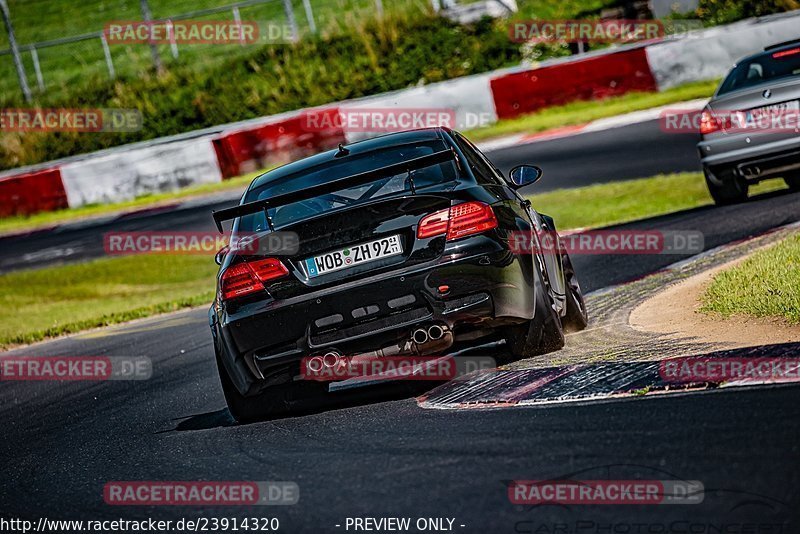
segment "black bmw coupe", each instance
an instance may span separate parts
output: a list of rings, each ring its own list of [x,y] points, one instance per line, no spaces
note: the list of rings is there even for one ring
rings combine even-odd
[[[504,340],[513,356],[522,358],[557,350],[564,345],[564,330],[585,328],[587,315],[581,290],[568,255],[560,246],[541,246],[543,237],[557,236],[552,219],[535,211],[517,190],[540,179],[542,170],[533,166],[517,166],[506,179],[473,144],[457,132],[442,127],[391,134],[344,146],[268,171],[251,182],[239,205],[212,214],[221,232],[224,221],[233,220],[232,236],[294,236],[295,249],[228,247],[220,251],[217,296],[209,314],[221,381],[230,411],[237,420],[251,420],[285,412],[306,400],[330,395],[330,383],[302,380],[305,365],[317,370],[365,353],[377,357],[448,354],[481,340]],[[529,246],[517,246],[521,235]]]

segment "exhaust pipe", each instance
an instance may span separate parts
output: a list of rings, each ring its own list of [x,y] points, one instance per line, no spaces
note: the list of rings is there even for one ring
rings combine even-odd
[[[429,339],[429,334],[425,329],[421,328],[414,331],[412,335],[412,340],[418,345],[424,345]]]
[[[435,341],[441,339],[444,335],[444,330],[441,326],[434,324],[428,328],[427,333],[429,339]]]
[[[331,351],[324,354],[321,359],[325,367],[331,368],[337,365],[340,359],[340,355],[336,352]]]
[[[741,168],[741,173],[744,178],[756,178],[762,174],[761,168],[755,165],[747,166]]]
[[[308,360],[306,365],[307,365],[308,370],[314,373],[320,372],[324,365],[323,358],[319,356],[315,356]]]

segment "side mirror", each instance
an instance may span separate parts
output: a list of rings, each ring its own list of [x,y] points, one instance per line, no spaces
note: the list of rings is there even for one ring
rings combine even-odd
[[[536,182],[542,177],[543,173],[542,169],[540,167],[531,165],[520,165],[510,170],[509,177],[511,183],[514,188],[518,188],[523,186],[530,185]]]
[[[219,250],[215,255],[214,260],[216,264],[221,266],[223,262],[225,257],[230,249],[230,247],[229,246],[225,246]]]

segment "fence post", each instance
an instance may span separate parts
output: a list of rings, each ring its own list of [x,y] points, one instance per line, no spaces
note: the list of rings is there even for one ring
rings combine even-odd
[[[240,41],[240,45],[243,46],[245,45],[244,36],[242,32],[242,28],[240,12],[238,6],[234,6],[232,9],[232,13],[234,21],[239,29]]]
[[[287,20],[289,26],[292,34],[292,39],[295,43],[298,39],[298,28],[296,20],[294,14],[292,5],[290,0],[283,0],[283,4],[285,13]]]
[[[164,70],[159,53],[157,45],[151,41],[150,44],[151,54],[156,71],[160,74]],[[150,10],[148,0],[140,0],[140,5],[143,19],[148,26],[152,19]]]
[[[9,43],[14,63],[17,73],[21,89],[25,98],[26,102],[31,102],[32,98],[30,88],[27,81],[27,77],[17,44],[6,0],[0,0],[0,11],[4,20],[8,36]]]
[[[178,49],[177,42],[174,30],[174,26],[171,20],[167,20],[167,28],[170,44],[171,53],[174,59],[176,59],[179,57],[179,53]]]
[[[106,63],[109,73],[109,75],[112,80],[116,78],[116,76],[112,58],[106,37],[104,31],[100,36],[102,46],[105,58]]]
[[[43,92],[45,88],[42,74],[37,50],[35,46],[31,46],[31,52],[32,60],[36,76],[38,86],[39,90]]]
[[[378,18],[382,18],[384,15],[384,10],[382,0],[375,0],[375,2],[376,14]]]
[[[440,10],[441,9],[440,0],[431,0],[432,5],[434,12],[438,13]]]
[[[311,33],[313,34],[317,33],[317,30],[314,18],[312,7],[309,0],[303,0],[303,4]]]

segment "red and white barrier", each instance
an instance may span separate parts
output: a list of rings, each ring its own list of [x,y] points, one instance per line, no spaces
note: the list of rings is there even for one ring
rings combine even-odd
[[[682,83],[722,76],[734,58],[759,51],[768,44],[800,38],[799,11],[781,16],[750,20],[697,32],[680,39],[624,47],[553,60],[536,67],[519,67],[333,104],[324,107],[287,113],[241,124],[194,139],[162,143],[140,148],[122,147],[67,163],[54,162],[48,169],[34,172],[22,170],[0,177],[0,216],[25,214],[95,203],[114,203],[149,193],[172,190],[194,184],[215,182],[334,147],[339,143],[351,142],[383,132],[346,131],[338,115],[361,109],[448,109],[458,128],[467,129],[577,100],[597,99],[633,91],[655,91]],[[308,117],[311,113],[329,127],[309,127]]]
[[[648,63],[644,47],[595,55],[585,59],[578,57],[571,60],[546,66],[519,71],[491,79],[491,90],[499,119],[512,118],[550,106],[565,104],[572,101],[598,99],[623,94],[630,91],[656,91],[656,84]]]
[[[38,171],[25,173],[0,179],[0,217],[4,217],[16,215],[28,215],[43,211],[52,211],[69,207],[65,190],[63,184],[60,169],[56,167]]]
[[[278,121],[224,132],[212,140],[213,146],[223,178],[229,178],[256,171],[277,163],[283,163],[327,149],[336,147],[340,143],[347,142],[341,128],[336,127],[334,117],[339,112],[337,107],[329,107],[304,111],[293,114]],[[316,122],[332,126],[312,129],[307,126],[307,113],[313,113]]]

